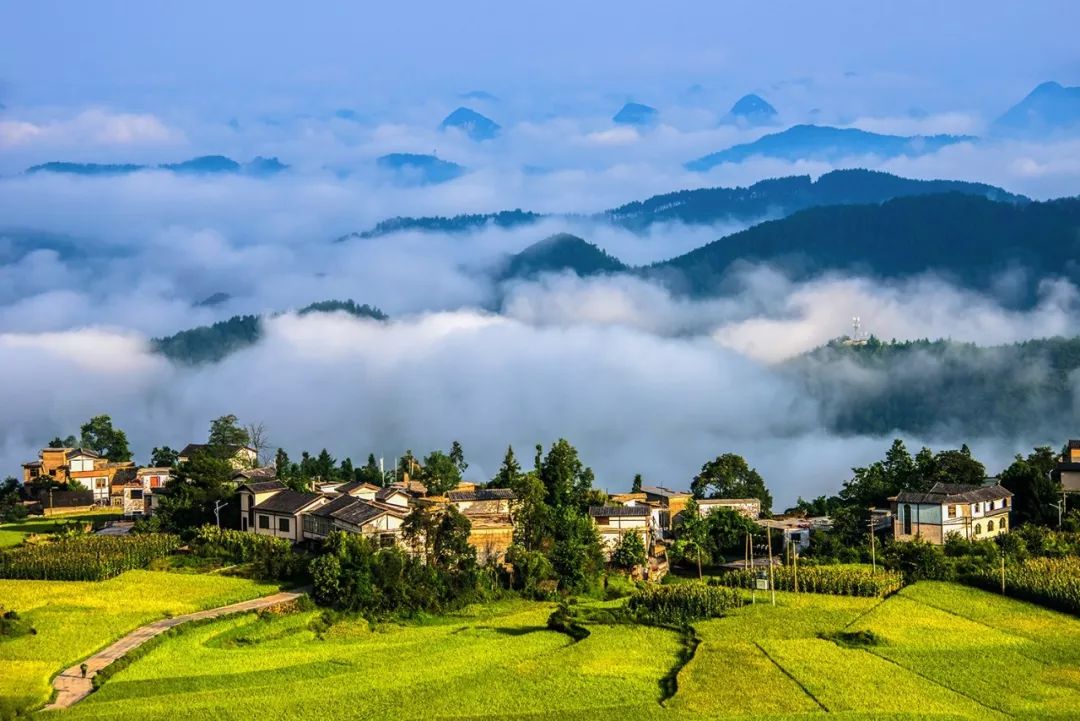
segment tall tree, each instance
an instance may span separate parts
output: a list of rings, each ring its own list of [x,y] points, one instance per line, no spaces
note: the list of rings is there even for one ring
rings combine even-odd
[[[517,486],[521,472],[520,466],[516,460],[512,446],[508,446],[508,448],[498,472],[488,485],[493,488],[514,488]]]
[[[736,454],[726,453],[703,465],[701,471],[692,481],[691,489],[695,498],[755,498],[760,500],[763,512],[768,513],[771,508],[772,498],[761,475],[755,469],[751,468],[744,458]]]
[[[208,445],[217,452],[224,452],[230,455],[233,448],[239,446],[250,446],[251,439],[248,430],[238,424],[238,420],[235,415],[229,414],[212,420],[208,440]]]
[[[1002,486],[1013,492],[1014,496],[1012,502],[1013,524],[1030,523],[1049,526],[1056,524],[1058,511],[1053,505],[1061,501],[1061,485],[1050,477],[1057,461],[1056,455],[1050,447],[1037,447],[1026,458],[1017,453],[1013,463],[1001,473],[1000,480]]]
[[[455,440],[452,444],[449,456],[459,470],[459,474],[463,475],[469,464],[465,461],[463,449],[460,443]]]
[[[259,422],[249,424],[244,428],[249,439],[247,444],[240,444],[249,446],[256,451],[256,465],[261,467],[266,465],[270,462],[269,453],[270,444],[269,435],[264,423]]]
[[[582,506],[594,480],[592,469],[585,466],[580,459],[577,450],[566,439],[560,439],[553,444],[540,464],[539,476],[546,490],[546,500],[549,505],[558,508],[570,505]]]
[[[382,472],[380,470],[379,466],[373,453],[368,456],[367,461],[364,466],[356,470],[354,475],[354,479],[359,482],[373,484],[371,485],[381,486],[385,485]]]
[[[284,448],[280,447],[276,450],[274,464],[278,478],[283,479],[291,475],[291,463],[288,454]]]
[[[633,477],[631,492],[634,493],[640,493],[642,490],[643,481],[642,474],[638,473]]]
[[[443,495],[460,484],[461,478],[459,467],[447,454],[441,451],[435,450],[430,453],[424,459],[421,477],[430,495]]]
[[[114,427],[109,415],[99,415],[92,418],[80,428],[81,436],[80,442],[81,446],[92,450],[112,462],[123,462],[131,460],[131,454],[125,432]]]
[[[48,448],[72,448],[79,445],[79,442],[74,435],[70,435],[63,439],[58,436],[48,443]]]
[[[151,454],[150,464],[152,467],[165,468],[173,468],[177,463],[178,455],[177,451],[168,446],[154,447]]]

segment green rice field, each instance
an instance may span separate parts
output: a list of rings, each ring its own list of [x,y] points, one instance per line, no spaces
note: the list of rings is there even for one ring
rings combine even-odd
[[[18,545],[30,534],[46,534],[54,532],[73,522],[101,522],[123,518],[122,514],[110,509],[103,509],[88,512],[64,515],[60,514],[52,516],[31,516],[21,521],[4,524],[0,524],[0,548]]]
[[[50,699],[50,679],[60,671],[99,650],[140,625],[166,617],[236,602],[275,592],[277,588],[245,579],[211,575],[180,574],[143,571],[130,571],[108,581],[94,582],[0,580],[0,605],[17,612],[37,630],[36,634],[0,640],[0,718],[16,709],[38,706]]]
[[[508,601],[415,625],[376,625],[351,620],[320,628],[317,611],[262,618],[249,614],[194,627],[169,638],[111,678],[98,692],[68,711],[45,713],[62,719],[186,719],[318,719],[683,719],[698,718],[793,719],[828,715],[840,719],[1075,719],[1080,711],[1080,619],[955,584],[924,582],[907,588],[887,600],[781,593],[774,608],[760,592],[757,604],[697,625],[700,643],[693,658],[679,671],[675,695],[664,700],[661,679],[675,667],[681,641],[675,632],[647,627],[591,626],[592,635],[577,643],[544,627],[551,605]],[[877,645],[853,647],[819,637],[840,631],[871,631]]]

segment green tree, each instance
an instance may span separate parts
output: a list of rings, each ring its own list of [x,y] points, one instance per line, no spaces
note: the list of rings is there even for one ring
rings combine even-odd
[[[560,439],[551,446],[540,465],[539,476],[546,490],[546,502],[557,509],[571,504],[584,511],[587,493],[591,489],[594,478],[593,471],[582,463],[575,448],[564,439]]]
[[[709,537],[709,530],[705,520],[701,515],[699,506],[695,498],[691,498],[683,512],[679,514],[675,535],[676,539],[672,547],[673,556],[678,560],[684,562],[696,563],[699,580],[703,576],[702,566],[711,560],[708,555]]]
[[[443,495],[460,484],[461,478],[459,466],[444,452],[436,450],[430,453],[424,459],[421,477],[430,495]]]
[[[463,450],[461,444],[456,440],[452,442],[452,446],[449,455],[450,458],[458,468],[459,474],[463,474],[468,467],[469,464],[465,461]]]
[[[634,493],[638,493],[642,492],[643,479],[642,474],[638,473],[633,477],[631,492]]]
[[[643,565],[648,561],[647,553],[642,536],[635,532],[629,532],[622,535],[612,552],[610,561],[613,567],[630,570],[639,565]]]
[[[515,483],[511,487],[515,492],[516,500],[511,507],[511,515],[513,523],[515,544],[530,552],[542,550],[547,543],[551,510],[545,502],[546,489],[535,471],[518,475]]]
[[[1052,479],[1052,472],[1057,462],[1057,457],[1050,447],[1036,447],[1026,458],[1017,453],[1013,463],[1000,474],[1001,485],[1014,493],[1012,501],[1013,526],[1028,523],[1047,526],[1057,524],[1057,510],[1053,504],[1061,501],[1061,492],[1060,483]]]
[[[376,460],[374,454],[369,454],[366,464],[354,472],[354,479],[358,482],[381,486],[385,485],[383,475]]]
[[[178,480],[160,491],[162,498],[157,513],[163,530],[180,532],[216,521],[214,509],[218,503],[231,501],[235,495],[229,482],[234,474],[234,469],[228,459],[210,452],[198,452],[186,462],[180,464],[176,471]],[[224,507],[220,512],[223,527],[235,527],[238,522],[238,511],[233,505]]]
[[[604,556],[595,525],[585,514],[570,506],[554,509],[551,521],[552,540],[549,558],[559,580],[560,588],[569,593],[578,593],[586,591],[595,584],[604,565]]]
[[[513,489],[518,485],[521,474],[521,469],[514,454],[512,446],[508,446],[508,448],[498,472],[490,482],[489,487],[496,488],[508,488]]]
[[[288,454],[284,448],[279,447],[276,451],[274,465],[278,478],[283,480],[292,475],[292,466]]]
[[[238,420],[235,415],[229,414],[211,421],[208,444],[216,453],[232,456],[234,447],[244,447],[250,445],[250,438],[248,430],[238,424]]]
[[[79,445],[79,441],[73,435],[69,435],[64,440],[57,436],[47,444],[49,448],[72,448]]]
[[[726,453],[703,465],[701,471],[692,481],[691,489],[695,498],[755,498],[760,500],[763,512],[767,513],[771,510],[772,497],[759,473],[748,465],[745,459],[736,454]]]
[[[715,508],[704,519],[705,531],[710,551],[716,558],[738,551],[744,546],[747,533],[752,534],[761,530],[760,526],[745,516],[730,508]]]
[[[80,446],[94,451],[111,462],[125,462],[131,460],[131,454],[125,432],[114,427],[109,415],[99,415],[92,418],[80,428],[81,437]]]
[[[167,445],[162,447],[154,447],[151,454],[150,466],[160,468],[172,468],[177,464],[178,456],[178,451],[174,450]]]
[[[355,470],[351,458],[347,457],[340,463],[340,468],[337,475],[338,479],[348,482],[354,480],[355,474]]]
[[[336,461],[329,453],[327,449],[323,448],[313,463],[311,477],[321,481],[331,481],[335,479],[336,475]]]

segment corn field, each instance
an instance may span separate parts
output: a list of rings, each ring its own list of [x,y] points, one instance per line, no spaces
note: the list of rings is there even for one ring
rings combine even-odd
[[[901,573],[895,571],[879,570],[874,574],[870,569],[828,565],[807,566],[796,569],[789,566],[775,567],[772,572],[776,590],[796,591],[796,581],[800,592],[867,597],[883,597],[898,591],[903,585]],[[726,572],[709,580],[711,584],[748,589],[753,588],[756,570],[736,570]]]
[[[23,545],[0,553],[0,578],[44,580],[96,581],[108,579],[126,571],[145,567],[151,560],[169,555],[180,546],[179,537],[168,534],[142,534],[129,536],[110,536],[80,535],[63,538],[47,543]]]
[[[680,625],[686,625],[695,620],[722,616],[728,610],[742,605],[742,596],[736,590],[697,583],[685,583],[669,585],[647,585],[634,594],[628,602],[628,608],[639,620],[649,623]]]
[[[1074,614],[1080,614],[1080,558],[1074,557],[1059,558],[1034,558],[1021,562],[1010,561],[1005,567],[1005,594]],[[992,591],[1001,591],[1001,575],[1000,566],[986,569],[963,579],[973,584]]]

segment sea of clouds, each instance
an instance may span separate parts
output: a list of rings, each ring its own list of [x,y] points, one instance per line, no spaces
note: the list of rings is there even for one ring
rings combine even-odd
[[[370,239],[334,240],[396,215],[444,215],[512,209],[585,214],[681,188],[741,185],[788,174],[818,175],[836,167],[871,167],[911,177],[979,180],[1042,199],[1080,191],[1080,140],[966,142],[917,159],[850,158],[836,164],[755,159],[696,175],[683,170],[682,162],[773,130],[722,125],[718,110],[674,104],[651,130],[614,127],[599,101],[576,114],[493,104],[481,108],[505,125],[501,138],[480,144],[434,127],[455,101],[412,108],[395,119],[283,113],[214,120],[96,106],[64,109],[8,107],[0,119],[0,475],[13,474],[51,437],[71,433],[92,414],[107,413],[128,433],[139,461],[156,445],[180,446],[204,438],[209,419],[228,413],[268,426],[272,441],[294,453],[326,447],[338,458],[393,457],[463,442],[476,480],[491,476],[509,443],[527,460],[534,445],[565,437],[579,447],[603,487],[622,489],[638,471],[655,482],[684,487],[702,463],[724,451],[740,452],[762,471],[781,504],[835,490],[853,467],[881,456],[892,438],[837,436],[825,432],[824,410],[784,372],[784,361],[848,332],[852,315],[882,338],[944,337],[986,344],[1080,333],[1078,289],[1060,280],[1044,280],[1035,306],[1018,311],[997,296],[958,288],[932,275],[891,282],[834,273],[798,283],[764,264],[739,269],[729,296],[690,300],[640,278],[557,275],[499,285],[492,275],[506,257],[555,232],[572,231],[635,266],[673,257],[744,227],[659,225],[640,235],[583,219],[553,219],[523,228],[451,235],[408,232]],[[272,178],[176,175],[161,171],[97,178],[21,173],[28,165],[51,160],[158,163],[221,152],[244,162],[255,155],[278,156],[292,169]],[[241,313],[276,313],[259,344],[200,368],[174,365],[152,351],[148,340]],[[374,170],[373,159],[386,152],[432,152],[470,168],[464,177],[438,186],[404,187]],[[882,132],[982,132],[985,116],[969,111],[874,116],[854,107],[846,123]],[[967,441],[994,472],[1031,444],[1062,441],[1035,428],[1028,438],[967,438],[954,431],[907,441],[952,447]],[[387,324],[335,314],[299,316],[286,311],[329,297],[377,305],[392,316]],[[220,291],[232,296],[222,305],[202,308],[196,302]]]

